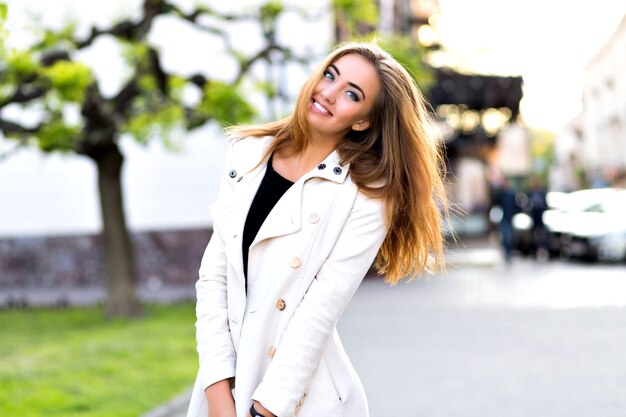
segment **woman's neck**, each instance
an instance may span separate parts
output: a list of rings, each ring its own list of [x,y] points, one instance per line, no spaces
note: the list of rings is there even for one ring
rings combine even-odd
[[[313,137],[308,140],[307,145],[304,150],[299,153],[290,153],[289,149],[279,150],[274,154],[273,165],[274,170],[291,181],[296,182],[302,176],[314,168],[328,156],[337,146],[336,142],[328,140],[322,140]]]

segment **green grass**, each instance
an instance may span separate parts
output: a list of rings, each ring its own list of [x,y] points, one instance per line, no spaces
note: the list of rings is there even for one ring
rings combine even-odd
[[[0,311],[0,416],[13,417],[56,416],[107,417],[135,417],[168,400],[192,385],[197,371],[197,355],[195,350],[194,307],[190,302],[167,306],[147,306],[145,316],[139,319],[124,319],[106,320],[99,308],[54,310],[46,309]]]

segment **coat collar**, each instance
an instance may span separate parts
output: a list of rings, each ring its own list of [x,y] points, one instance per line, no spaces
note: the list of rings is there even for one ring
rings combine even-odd
[[[343,183],[345,180],[349,171],[350,163],[341,165],[338,150],[334,150],[316,167],[303,176],[299,181],[304,178],[304,181],[313,177],[318,177],[326,179],[336,183]]]
[[[243,169],[239,171],[249,180],[253,177],[255,178],[260,174],[264,174],[268,160],[268,156],[259,163],[260,158],[267,150],[274,140],[270,135],[259,139],[253,138],[249,138],[240,139],[242,145],[246,142],[247,147],[242,147],[242,155]],[[301,177],[298,181],[305,181],[313,177],[317,177],[326,179],[336,183],[343,183],[348,175],[350,163],[341,164],[338,151],[334,150],[319,164]],[[239,181],[241,180],[237,177],[232,179]],[[236,170],[238,167],[232,167]]]
[[[263,223],[250,247],[251,249],[263,240],[295,233],[301,229],[302,205],[302,195],[304,184],[312,178],[320,178],[339,184],[344,183],[348,175],[350,164],[340,164],[339,154],[335,149],[322,162],[298,179],[281,198],[276,204]],[[243,227],[251,204],[266,170],[268,158],[265,158],[259,163],[261,157],[272,143],[274,137],[265,137],[258,139],[253,138],[239,140],[234,147],[236,165],[228,168],[227,172],[235,172],[227,178],[238,188],[237,197],[238,214],[232,219],[237,225],[239,237],[243,234]],[[235,251],[231,259],[237,264],[241,264],[241,239],[235,247]],[[236,265],[237,269],[242,273],[241,265]]]
[[[340,165],[339,153],[335,150],[330,154],[317,166],[305,174],[292,185],[276,204],[263,223],[250,247],[250,249],[263,240],[295,233],[300,230],[303,207],[302,206],[302,194],[305,183],[312,178],[322,178],[340,184],[345,181],[349,170],[349,164]],[[267,160],[264,160],[262,172],[265,172]],[[259,174],[257,178],[262,177]],[[256,193],[257,186],[254,193]]]

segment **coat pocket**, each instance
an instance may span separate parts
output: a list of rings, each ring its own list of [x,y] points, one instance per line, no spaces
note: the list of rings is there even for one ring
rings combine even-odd
[[[326,361],[322,357],[318,368],[311,380],[308,387],[303,396],[300,407],[295,413],[297,417],[316,417],[322,415],[326,417],[342,417],[342,404],[341,399],[336,389],[327,367]]]

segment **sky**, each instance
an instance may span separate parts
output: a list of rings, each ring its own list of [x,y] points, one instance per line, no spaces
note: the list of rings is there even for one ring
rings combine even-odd
[[[454,65],[479,73],[523,76],[525,81],[522,113],[527,125],[558,131],[580,111],[585,65],[608,39],[618,25],[626,9],[624,1],[598,0],[592,3],[558,0],[440,0],[442,15],[435,24]],[[157,141],[144,148],[122,139],[122,149],[127,157],[122,177],[129,225],[133,230],[190,227],[211,224],[207,208],[215,198],[219,173],[223,167],[223,134],[214,126],[186,136],[183,149],[175,154],[163,149]],[[0,236],[16,235],[97,232],[100,226],[95,167],[88,161],[76,155],[44,155],[31,148],[24,148],[0,162],[0,200],[11,204],[0,204]],[[27,47],[30,30],[37,27],[25,14],[25,9],[47,26],[61,26],[70,19],[80,21],[79,29],[88,30],[93,24],[102,27],[121,17],[136,14],[143,0],[86,1],[82,0],[4,0],[9,6],[8,30],[15,47]],[[171,20],[160,20],[158,30],[153,31],[151,41],[162,47],[162,58],[167,69],[186,74],[206,70],[210,78],[225,79],[233,74],[233,64],[209,35],[199,35]],[[115,94],[123,82],[125,68],[114,41],[104,39],[78,57],[93,68],[105,96]],[[292,18],[283,23],[279,41],[303,48],[313,48],[316,56],[331,43],[333,21],[329,18],[323,23],[309,24]],[[258,50],[258,29],[245,25],[232,28],[248,52]],[[305,72],[300,66],[289,68],[280,76],[289,78],[289,93],[296,93]],[[210,0],[210,5],[240,9],[244,0],[218,1]],[[288,0],[311,7],[322,4],[318,1]],[[14,145],[0,139],[0,154]],[[177,4],[190,5],[196,0],[175,0]],[[22,116],[38,119],[32,110]],[[265,0],[245,0],[248,4]],[[265,101],[254,105],[262,109]]]
[[[455,58],[454,62],[465,68],[481,73],[490,73],[502,75],[521,75],[524,79],[524,97],[521,108],[524,121],[530,126],[542,127],[557,132],[581,111],[582,105],[581,98],[586,65],[616,29],[626,12],[626,1],[596,0],[592,2],[577,0],[440,0],[442,15],[437,25],[443,42]]]
[[[592,2],[576,0],[439,0],[442,13],[435,25],[453,63],[466,70],[480,73],[524,76],[524,97],[522,104],[522,114],[527,125],[541,127],[557,132],[581,111],[582,86],[587,62],[609,38],[626,12],[626,2],[611,0],[596,0]],[[88,2],[81,0],[6,0],[11,14],[21,14],[23,9],[29,9],[48,23],[58,23],[68,17],[79,17],[81,21],[105,24],[111,18],[122,16],[137,8],[141,0],[109,0],[105,2]],[[251,1],[236,0],[231,2],[209,1],[213,7],[227,3],[231,7]],[[177,0],[177,3],[191,5],[195,0]],[[311,4],[304,0],[291,0],[292,3]]]
[[[181,148],[176,152],[169,151],[156,139],[144,147],[127,138],[121,137],[120,145],[125,157],[122,179],[127,224],[132,231],[209,227],[212,221],[208,208],[217,196],[220,174],[224,167],[225,135],[216,124],[207,125],[186,134],[177,141]],[[44,154],[32,147],[18,149],[5,158],[1,156],[16,146],[13,142],[0,139],[0,233],[0,237],[96,233],[101,230],[101,222],[95,165],[85,157],[61,153]],[[105,2],[65,0],[5,0],[9,7],[8,28],[12,45],[17,49],[28,48],[30,32],[38,27],[23,11],[28,9],[46,26],[59,27],[70,19],[79,21],[78,30],[84,33],[94,25],[107,28],[114,21],[137,12],[143,0],[109,0]],[[186,75],[201,71],[211,79],[228,80],[236,74],[236,64],[224,51],[223,44],[209,35],[194,31],[172,18],[159,18],[150,34],[150,42],[160,47],[162,64],[167,70]],[[91,67],[105,96],[115,95],[124,82],[128,69],[120,56],[119,44],[105,36],[75,57]],[[278,42],[292,46],[299,55],[318,56],[325,53],[333,34],[331,19],[327,16],[325,23],[300,21],[293,17],[282,22]],[[237,49],[251,55],[260,49],[260,27],[243,22],[228,27]],[[281,82],[295,95],[307,70],[298,64],[285,70]],[[36,124],[40,117],[35,106],[24,111],[8,106],[2,109],[4,117],[18,119],[23,124]],[[251,95],[249,99],[261,111],[267,102]],[[251,70],[257,77],[265,74],[266,65],[260,64]],[[63,115],[68,119],[79,116],[78,108]],[[222,7],[233,7],[237,2],[216,2]],[[177,4],[190,4],[195,0],[175,0]]]

